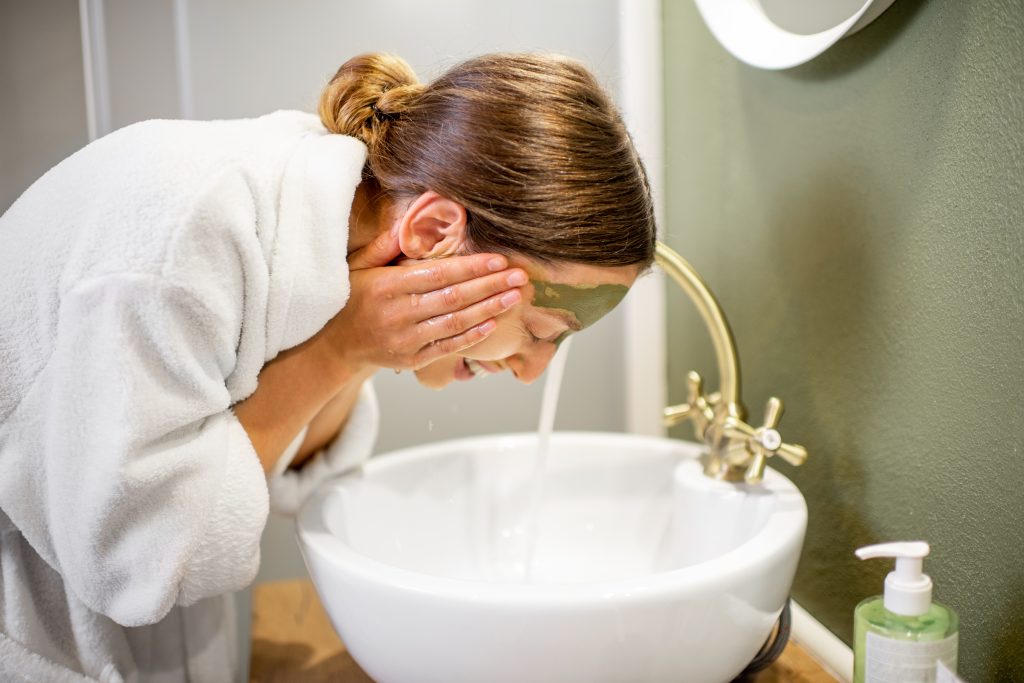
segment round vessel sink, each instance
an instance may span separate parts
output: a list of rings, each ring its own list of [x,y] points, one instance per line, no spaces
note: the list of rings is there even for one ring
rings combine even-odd
[[[803,497],[790,481],[770,468],[759,486],[725,483],[704,477],[698,460],[704,447],[676,440],[603,433],[557,433],[552,436],[544,490],[534,526],[527,522],[533,490],[537,434],[503,435],[444,442],[377,456],[357,471],[328,482],[301,508],[297,530],[305,562],[333,624],[356,661],[379,683],[724,683],[740,673],[766,640],[788,596],[803,542],[807,512]]]

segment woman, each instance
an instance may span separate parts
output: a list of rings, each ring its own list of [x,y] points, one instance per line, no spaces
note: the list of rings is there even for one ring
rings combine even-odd
[[[508,369],[526,383],[539,377],[562,338],[591,324],[614,306],[653,257],[654,225],[645,174],[619,117],[592,77],[577,62],[554,56],[494,55],[471,59],[424,86],[400,58],[366,54],[344,64],[321,95],[320,118],[288,111],[246,121],[146,122],[125,128],[84,148],[39,179],[0,220],[0,456],[0,680],[223,681],[234,676],[232,613],[227,595],[251,582],[259,562],[259,539],[269,504],[292,512],[324,477],[361,463],[370,452],[376,429],[376,405],[366,380],[377,368],[410,369],[429,387]]]

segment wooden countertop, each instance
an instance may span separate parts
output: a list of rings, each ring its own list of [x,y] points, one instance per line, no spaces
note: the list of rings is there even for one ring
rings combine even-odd
[[[306,683],[374,683],[372,679],[358,666],[334,631],[311,583],[307,579],[257,584],[253,591],[252,650],[250,676],[251,683],[291,683],[295,681]],[[828,673],[796,643],[791,640],[782,656],[768,669],[756,676],[757,683],[834,683],[838,680]]]

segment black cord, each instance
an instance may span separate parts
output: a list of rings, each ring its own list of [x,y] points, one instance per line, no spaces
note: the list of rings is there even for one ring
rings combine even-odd
[[[772,633],[755,657],[732,683],[751,683],[754,679],[755,674],[771,666],[781,655],[789,641],[791,626],[791,620],[790,599],[787,598],[786,602],[775,626]]]

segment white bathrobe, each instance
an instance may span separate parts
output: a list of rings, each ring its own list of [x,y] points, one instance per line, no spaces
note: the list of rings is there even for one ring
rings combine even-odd
[[[348,295],[347,232],[349,211],[367,150],[354,138],[328,134],[315,117],[299,112],[280,112],[256,119],[208,122],[152,121],[132,125],[90,144],[41,177],[0,220],[0,681],[231,681],[236,673],[234,618],[230,593],[251,583],[259,565],[259,540],[268,514],[268,483],[251,443],[230,407],[253,393],[261,367],[281,351],[309,339],[345,304]],[[376,434],[376,401],[368,387],[356,405],[345,432],[301,471],[271,477],[269,505],[292,511],[319,481],[368,457]],[[285,456],[293,456],[300,434]]]

